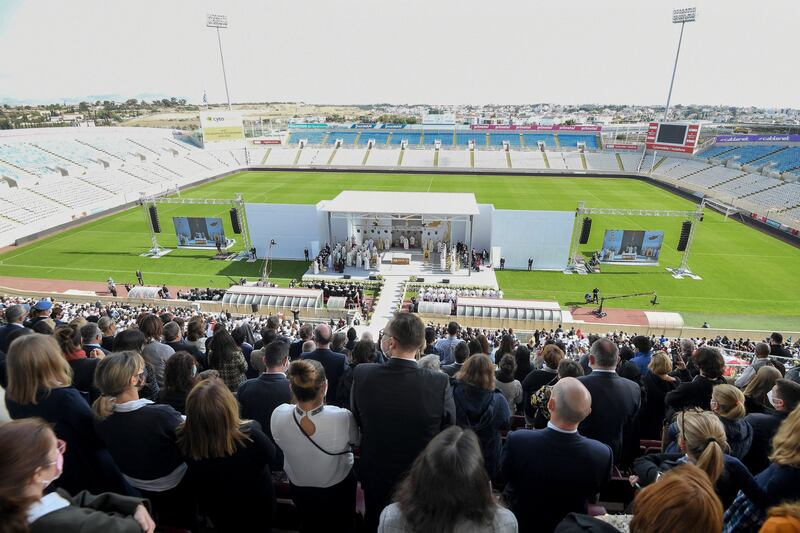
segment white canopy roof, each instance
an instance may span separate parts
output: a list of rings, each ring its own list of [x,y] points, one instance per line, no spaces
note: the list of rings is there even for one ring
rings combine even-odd
[[[366,191],[343,191],[334,199],[325,203],[322,207],[323,211],[334,213],[393,214],[405,215],[442,216],[461,216],[478,215],[479,211],[474,194],[468,193],[396,192]]]

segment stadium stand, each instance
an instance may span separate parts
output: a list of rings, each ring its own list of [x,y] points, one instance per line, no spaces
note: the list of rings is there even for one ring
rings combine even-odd
[[[379,146],[386,145],[391,134],[391,131],[377,130],[362,130],[361,135],[358,141],[359,145],[366,146],[370,139],[374,141],[374,145]]]
[[[436,141],[440,141],[441,146],[453,146],[453,131],[441,130],[427,130],[424,132],[423,145],[432,146],[436,144]]]
[[[781,150],[762,158],[758,162],[758,164],[769,165],[769,170],[774,170],[780,172],[785,172],[800,167],[800,147],[783,147]]]
[[[475,168],[507,168],[508,164],[507,163],[506,152],[501,150],[476,150],[474,153],[474,164]]]
[[[779,150],[782,147],[771,145],[753,145],[751,146],[743,146],[725,154],[725,157],[732,157],[737,164],[746,164],[759,159]]]
[[[400,153],[400,151],[396,149],[386,149],[374,148],[369,152],[369,156],[366,163],[366,166],[392,167],[397,166]]]
[[[568,169],[573,170],[584,170],[583,162],[581,158],[581,154],[577,152],[563,152],[563,159],[565,164]]]
[[[575,134],[559,133],[558,135],[559,143],[562,148],[576,147],[579,142],[584,142],[587,149],[597,149],[597,137],[594,135],[585,135]]]
[[[509,145],[511,148],[521,147],[521,139],[520,134],[502,133],[491,133],[490,136],[490,145],[493,146],[502,147],[505,140]]]
[[[544,161],[544,157],[542,153],[537,151],[511,151],[510,155],[512,163],[512,168],[531,169],[542,169],[546,168]]]
[[[716,145],[712,145],[707,149],[702,152],[697,154],[697,157],[702,158],[709,159],[713,158],[720,157],[731,151],[736,148],[734,146]]]
[[[642,157],[642,154],[637,152],[638,153],[620,153],[619,156],[622,162],[623,166],[623,170],[627,172],[636,172],[638,168],[639,163]],[[652,158],[649,158],[647,168],[649,168],[649,164],[652,160]]]
[[[465,168],[470,168],[470,154],[469,150],[447,150],[443,149],[439,151],[438,167]]]
[[[759,174],[750,173],[719,185],[715,190],[721,191],[724,196],[726,194],[735,198],[740,198],[782,184],[781,180],[764,176]]]
[[[333,149],[329,148],[305,148],[300,151],[300,155],[296,164],[299,166],[322,165],[327,165],[330,158],[333,153]]]
[[[422,133],[419,131],[409,131],[403,130],[393,132],[389,140],[389,144],[394,145],[400,145],[403,141],[407,141],[408,145],[418,145],[421,143]]]
[[[712,188],[723,183],[744,175],[743,171],[729,168],[722,166],[711,166],[705,169],[685,177],[683,181],[707,188]]]
[[[341,145],[350,145],[355,144],[357,138],[360,132],[357,130],[353,130],[351,131],[333,131],[328,135],[326,144],[333,145],[337,140],[341,140]]]
[[[555,142],[555,138],[553,134],[525,134],[522,136],[523,140],[524,146],[530,148],[538,148],[538,141],[543,141],[548,149],[555,148],[556,144]]]
[[[298,152],[297,148],[281,148],[275,147],[270,152],[265,163],[267,165],[284,166],[293,165]]]
[[[588,152],[584,154],[588,170],[620,171],[620,170],[615,153],[594,153]]]
[[[339,148],[336,152],[332,164],[338,165],[357,166],[362,166],[367,150],[362,148]]]
[[[549,152],[547,155],[547,159],[549,163],[549,169],[563,170],[568,168],[564,158],[564,154],[561,152]]]
[[[434,152],[433,150],[409,149],[404,152],[402,163],[402,167],[433,167]]]
[[[328,135],[328,131],[310,130],[298,130],[296,131],[290,131],[290,135],[287,141],[291,144],[297,145],[301,140],[305,140],[308,145],[316,145],[323,144]]]
[[[456,135],[456,145],[465,147],[469,145],[469,141],[473,141],[476,148],[485,147],[487,143],[487,136],[485,132],[465,132],[467,133],[457,132]]]

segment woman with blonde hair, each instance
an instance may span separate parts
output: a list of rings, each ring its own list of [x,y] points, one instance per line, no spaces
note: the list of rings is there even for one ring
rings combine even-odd
[[[762,366],[756,373],[754,377],[743,390],[745,398],[745,406],[747,413],[762,413],[768,409],[772,409],[768,394],[774,386],[776,381],[782,378],[781,372],[773,366]]]
[[[713,387],[710,405],[711,409],[720,419],[725,429],[730,454],[738,459],[742,459],[748,452],[751,446],[753,438],[753,428],[745,419],[746,414],[744,394],[733,385],[725,384]]]
[[[194,525],[193,505],[185,495],[187,486],[182,483],[187,467],[176,444],[176,430],[183,420],[180,414],[171,406],[154,404],[151,400],[139,398],[139,390],[144,384],[145,361],[137,352],[126,351],[111,354],[98,363],[95,380],[102,394],[92,405],[96,416],[95,428],[98,435],[104,442],[126,481],[152,502],[159,524],[189,528]]]
[[[6,361],[9,382],[6,394],[6,403],[10,416],[15,419],[39,417],[52,424],[57,437],[67,443],[69,449],[64,456],[66,472],[53,485],[74,494],[86,489],[95,493],[110,491],[125,492],[125,486],[113,461],[95,434],[92,411],[81,393],[72,386],[72,372],[55,339],[51,336],[32,334],[20,338],[11,343]]]
[[[356,479],[353,471],[354,459],[351,446],[360,443],[360,433],[353,414],[348,410],[333,406],[325,405],[324,400],[328,387],[328,383],[323,366],[316,360],[295,360],[289,367],[287,374],[295,404],[282,404],[273,411],[270,423],[271,432],[276,443],[284,452],[284,469],[289,479],[292,498],[298,509],[301,521],[301,532],[329,531],[334,533],[352,531],[356,492]]]
[[[728,447],[724,426],[715,414],[707,411],[684,411],[677,415],[678,435],[678,446],[682,453],[672,453],[652,454],[635,459],[634,467],[639,483],[644,486],[656,482],[663,473],[681,464],[690,463],[695,465],[705,472],[715,488],[724,507],[729,507],[740,490],[759,501],[763,501],[763,494],[747,469],[738,459],[726,454]]]
[[[227,532],[265,531],[270,529],[275,497],[269,465],[276,453],[274,445],[262,431],[258,422],[240,420],[237,400],[221,379],[214,377],[199,382],[191,391],[186,400],[186,419],[177,429],[177,443],[186,460],[188,471],[185,479],[201,509],[210,519],[216,531]],[[251,512],[243,512],[243,509],[250,511],[258,510],[258,519],[254,520]]]
[[[500,430],[509,428],[511,415],[507,400],[496,387],[495,368],[488,356],[483,354],[476,354],[468,358],[455,376],[453,387],[453,395],[456,411],[456,425],[474,431],[479,438],[483,452],[485,466],[490,477],[494,477],[499,467],[501,448]]]
[[[680,381],[669,374],[673,368],[671,357],[665,351],[658,351],[653,354],[647,366],[649,372],[645,373],[642,379],[646,394],[646,399],[637,416],[640,432],[640,438],[661,440],[666,411],[665,398],[666,394],[676,389]]]
[[[739,494],[731,507],[725,514],[724,532],[756,532],[766,517],[766,509],[782,502],[790,502],[800,499],[800,406],[797,406],[782,423],[772,441],[771,465],[754,479],[764,493],[764,498],[760,501],[747,494]]]

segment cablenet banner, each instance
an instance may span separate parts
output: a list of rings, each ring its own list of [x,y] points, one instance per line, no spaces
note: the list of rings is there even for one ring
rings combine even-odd
[[[604,148],[608,149],[617,150],[629,150],[633,151],[638,150],[642,147],[636,144],[614,143],[609,144],[604,144]]]
[[[715,143],[730,143],[753,142],[800,142],[800,135],[794,134],[772,134],[768,135],[724,135],[715,137]]]

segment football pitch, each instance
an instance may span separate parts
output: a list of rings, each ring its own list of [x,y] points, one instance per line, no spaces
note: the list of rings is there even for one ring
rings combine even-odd
[[[682,219],[594,215],[590,242],[579,249],[587,254],[600,248],[605,229],[633,229],[664,230],[665,236],[659,266],[604,266],[600,275],[565,275],[559,272],[498,271],[497,279],[507,298],[556,300],[565,306],[582,303],[584,294],[597,286],[605,296],[657,291],[659,304],[656,310],[681,312],[689,326],[698,326],[707,320],[712,327],[760,329],[800,329],[800,249],[709,210],[696,230],[689,266],[702,280],[675,280],[664,268],[679,266],[682,254],[676,250]],[[313,203],[334,197],[343,190],[474,192],[478,203],[492,203],[497,209],[574,210],[580,200],[590,207],[692,210],[693,203],[645,182],[624,178],[590,178],[507,176],[435,175],[252,171],[244,172],[182,192],[182,197],[229,198],[240,192],[248,203]],[[144,210],[139,207],[73,228],[0,255],[0,275],[68,280],[104,281],[111,275],[118,284],[135,281],[134,270],[142,269],[145,283],[192,287],[227,287],[241,277],[258,278],[263,263],[213,261],[214,251],[175,250],[159,260],[140,257],[151,246]],[[176,246],[171,216],[217,216],[223,219],[226,234],[237,239],[236,249],[241,249],[241,237],[232,233],[227,206],[186,206],[161,204],[159,208],[162,230],[158,244],[167,247]],[[272,279],[282,286],[305,273],[306,265],[298,261],[273,261]],[[608,306],[650,309],[649,296],[605,302]],[[275,225],[291,224],[292,220],[278,220]]]

